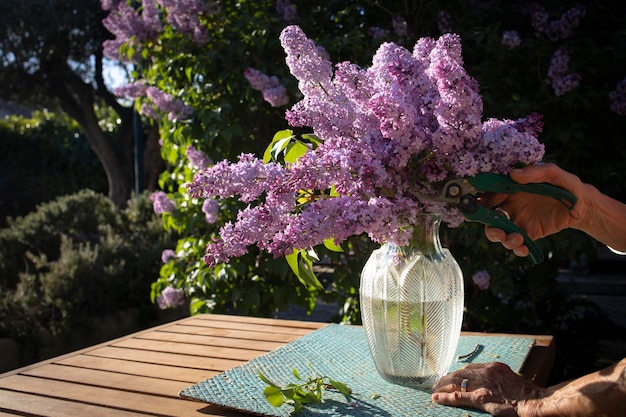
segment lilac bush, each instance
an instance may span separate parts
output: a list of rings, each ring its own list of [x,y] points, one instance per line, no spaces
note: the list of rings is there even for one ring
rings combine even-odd
[[[544,149],[536,137],[542,128],[537,114],[518,120],[483,119],[482,102],[477,82],[467,74],[463,66],[460,37],[448,33],[438,39],[422,38],[416,43],[413,52],[393,43],[384,43],[375,54],[370,68],[362,68],[346,61],[333,66],[298,26],[287,26],[280,37],[290,71],[298,81],[303,99],[287,111],[286,119],[293,127],[310,127],[321,140],[318,147],[309,150],[293,163],[264,162],[250,154],[242,154],[238,162],[222,161],[196,176],[189,190],[194,196],[203,198],[239,196],[240,201],[253,203],[239,212],[237,220],[222,227],[219,240],[209,245],[205,261],[211,266],[246,253],[251,243],[278,256],[317,245],[331,238],[338,244],[351,236],[366,233],[375,242],[391,241],[399,245],[407,244],[418,215],[426,211],[443,212],[443,220],[454,227],[463,221],[460,211],[416,196],[431,192],[431,184],[453,176],[472,176],[480,172],[508,173],[517,164],[532,164],[541,161]]]
[[[176,209],[176,205],[174,201],[171,200],[165,192],[161,191],[157,191],[151,195],[151,199],[153,203],[153,207],[155,214],[160,214],[172,212]]]

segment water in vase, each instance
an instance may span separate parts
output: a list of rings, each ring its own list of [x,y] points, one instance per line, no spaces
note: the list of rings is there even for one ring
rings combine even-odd
[[[440,249],[435,256],[427,256],[418,252],[398,255],[397,249],[391,245],[384,245],[374,252],[366,264],[362,273],[360,294],[362,321],[375,365],[380,375],[388,381],[404,385],[422,388],[430,388],[434,382],[447,372],[454,356],[460,335],[464,302],[463,279],[459,266],[446,249]]]

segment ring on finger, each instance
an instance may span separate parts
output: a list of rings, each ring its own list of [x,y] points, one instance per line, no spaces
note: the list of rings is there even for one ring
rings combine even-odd
[[[465,379],[463,379],[460,385],[461,391],[462,392],[467,392],[467,386],[469,381],[466,377]]]

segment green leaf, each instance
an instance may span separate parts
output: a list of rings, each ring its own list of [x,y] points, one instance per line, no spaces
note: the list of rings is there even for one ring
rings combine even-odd
[[[324,246],[329,250],[335,252],[343,252],[343,250],[340,245],[336,245],[334,239],[332,238],[328,238],[323,241]]]
[[[285,398],[281,390],[273,386],[268,386],[264,389],[263,393],[268,402],[275,407],[279,407],[283,405]]]
[[[274,148],[275,143],[280,141],[286,138],[290,139],[294,137],[292,130],[286,129],[287,130],[282,130],[276,133],[264,153],[263,159],[264,163],[269,163],[272,159],[272,155],[271,153]]]
[[[316,289],[323,289],[322,285],[313,271],[312,262],[301,255],[298,259],[298,271],[297,276],[306,286],[315,288]]]
[[[205,303],[203,299],[197,298],[193,298],[190,302],[190,315],[194,315],[202,313],[205,306]]]
[[[351,390],[344,383],[328,378],[329,382],[332,387],[336,389],[344,395],[349,402],[351,395]]]
[[[292,253],[288,255],[284,255],[286,260],[295,275],[296,273],[297,277],[299,273],[298,266],[298,258],[300,251],[301,250],[298,250],[294,249]]]
[[[275,142],[274,143],[271,150],[270,151],[270,157],[272,161],[278,161],[280,153],[289,145],[293,137],[287,137]]]
[[[285,162],[290,163],[294,163],[309,150],[303,143],[297,141],[289,144],[284,158]]]
[[[314,134],[302,134],[301,137],[306,140],[307,140],[313,145],[313,149],[317,148],[323,141],[320,137]]]
[[[258,375],[261,380],[272,387],[279,388],[279,386],[268,378],[261,372],[259,371]]]
[[[307,391],[301,388],[299,388],[295,390],[294,395],[293,397],[294,401],[299,402],[304,404],[311,403],[316,403],[320,402],[316,394],[310,391]]]
[[[305,251],[307,252],[303,252],[306,256],[307,260],[309,260],[313,262],[318,262],[320,259],[317,253],[314,248],[310,248]]]
[[[299,374],[297,369],[295,367],[292,371],[293,375],[299,380],[301,380],[301,378]]]

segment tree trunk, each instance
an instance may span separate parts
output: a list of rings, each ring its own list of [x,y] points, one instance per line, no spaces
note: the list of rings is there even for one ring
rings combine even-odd
[[[133,173],[132,120],[132,111],[119,106],[116,109],[122,121],[114,145],[108,135],[100,128],[94,108],[96,103],[93,87],[86,84],[75,74],[71,75],[65,77],[54,85],[55,94],[58,98],[62,109],[80,124],[89,144],[101,163],[106,175],[109,187],[108,197],[119,207],[125,207],[133,191],[134,177]]]

